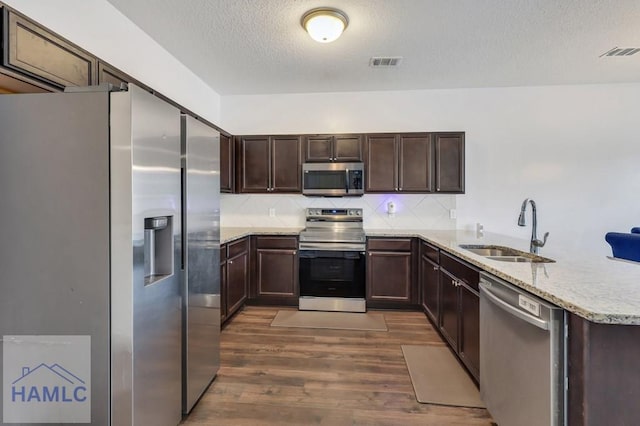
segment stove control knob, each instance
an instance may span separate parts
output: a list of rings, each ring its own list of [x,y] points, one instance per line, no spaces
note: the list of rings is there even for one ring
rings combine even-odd
[[[348,216],[349,215],[351,216],[355,214],[355,211],[353,210],[349,210],[348,212]]]
[[[362,210],[357,210],[356,213],[359,217],[362,213],[361,212],[361,211]]]

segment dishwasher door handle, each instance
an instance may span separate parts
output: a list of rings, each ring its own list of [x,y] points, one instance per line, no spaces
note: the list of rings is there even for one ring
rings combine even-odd
[[[488,301],[490,301],[512,315],[532,325],[544,330],[549,330],[550,328],[549,322],[535,317],[516,308],[504,301],[491,292],[491,287],[480,281],[479,285],[482,291],[480,293],[486,297]]]

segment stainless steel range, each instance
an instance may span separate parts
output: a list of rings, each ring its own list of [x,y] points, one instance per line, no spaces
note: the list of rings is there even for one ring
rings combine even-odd
[[[366,312],[365,259],[366,239],[363,227],[362,209],[354,208],[345,209],[327,208],[307,208],[306,213],[306,228],[300,233],[299,254],[300,263],[299,271],[300,293],[299,310],[343,311],[348,312]]]

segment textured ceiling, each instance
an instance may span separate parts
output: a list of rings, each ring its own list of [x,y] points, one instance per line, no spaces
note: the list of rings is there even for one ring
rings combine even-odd
[[[627,57],[598,58],[612,47],[640,47],[640,1],[634,0],[255,0],[108,0],[221,95],[429,89],[632,82],[640,82],[640,53]],[[346,12],[350,20],[349,26],[341,38],[330,44],[315,43],[302,29],[299,18],[308,10],[320,6],[334,6]],[[370,56],[403,56],[403,60],[398,68],[375,69],[368,66]]]

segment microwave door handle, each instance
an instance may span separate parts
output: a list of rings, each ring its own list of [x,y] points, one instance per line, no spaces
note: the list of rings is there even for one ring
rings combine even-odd
[[[345,169],[346,178],[345,181],[345,188],[347,195],[349,192],[349,169]]]

